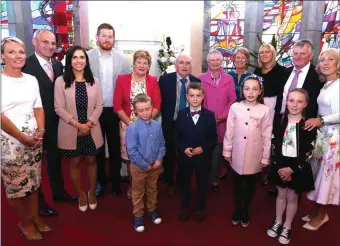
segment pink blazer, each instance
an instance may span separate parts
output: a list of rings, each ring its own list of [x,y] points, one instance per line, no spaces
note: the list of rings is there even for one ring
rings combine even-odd
[[[223,144],[223,156],[228,157],[232,157],[231,167],[240,175],[254,174],[261,171],[260,167],[261,163],[269,164],[270,160],[271,139],[272,133],[272,123],[270,116],[269,108],[263,104],[258,104],[253,107],[249,107],[242,101],[233,104],[230,109],[227,124],[227,128]]]
[[[73,83],[70,88],[65,89],[65,83],[62,76],[61,76],[56,79],[55,85],[54,100],[55,111],[60,117],[58,129],[58,147],[62,149],[68,149],[66,150],[76,149],[77,141],[77,135],[78,129],[69,123],[73,117],[77,121],[78,120],[75,97],[75,84]],[[100,125],[98,121],[101,114],[103,110],[103,101],[100,83],[96,77],[95,82],[92,86],[90,84],[86,83],[87,92],[88,96],[88,105],[87,112],[88,120],[90,120],[94,123],[94,127],[91,130],[91,134],[97,149],[98,148],[101,147],[104,143]]]
[[[200,75],[199,78],[205,90],[204,107],[214,112],[216,120],[220,117],[225,117],[227,120],[228,116],[229,110],[231,106],[236,100],[235,85],[232,77],[224,72],[223,68],[221,68],[220,77],[219,83],[216,85],[211,77],[211,71],[209,68],[207,72]],[[226,120],[217,125],[218,141],[219,143],[223,143],[223,141],[226,129]]]
[[[114,111],[117,112],[123,109],[128,116],[132,115],[131,114],[131,103],[130,98],[131,86],[132,74],[125,74],[123,75],[118,75],[113,99]],[[150,96],[153,102],[153,107],[160,110],[161,104],[161,95],[158,83],[157,81],[157,77],[146,74],[146,94]]]

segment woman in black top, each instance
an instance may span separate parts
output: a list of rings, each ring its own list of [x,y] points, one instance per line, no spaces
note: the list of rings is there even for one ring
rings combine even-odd
[[[272,45],[268,44],[263,44],[259,50],[259,54],[258,58],[259,68],[255,68],[254,74],[258,75],[263,77],[264,93],[264,101],[265,105],[269,107],[271,115],[271,120],[273,121],[275,113],[276,100],[279,95],[280,91],[280,87],[283,83],[284,77],[284,67],[280,65],[276,62],[276,50]]]

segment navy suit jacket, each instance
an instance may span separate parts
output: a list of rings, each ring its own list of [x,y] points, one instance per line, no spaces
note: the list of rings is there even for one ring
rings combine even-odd
[[[213,112],[202,107],[201,113],[196,125],[194,123],[192,117],[190,113],[190,108],[188,107],[183,109],[178,112],[178,116],[176,120],[176,145],[179,151],[179,160],[186,160],[190,159],[199,161],[201,160],[211,164],[211,156],[214,148],[217,142],[217,133],[215,116]],[[184,154],[185,149],[189,147],[194,148],[198,147],[202,147],[203,153],[199,155],[189,158]]]
[[[177,74],[178,73],[174,72],[164,75],[160,76],[159,81],[159,86],[160,88],[162,101],[161,106],[162,120],[162,124],[172,123],[175,111],[177,95]],[[200,79],[190,74],[189,77],[190,82],[201,82]]]

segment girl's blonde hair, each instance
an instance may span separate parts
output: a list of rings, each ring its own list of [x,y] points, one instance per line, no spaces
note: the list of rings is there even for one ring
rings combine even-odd
[[[277,55],[275,48],[270,44],[264,44],[259,48],[258,63],[260,68],[264,67],[263,66],[263,64],[261,60],[260,55],[261,50],[265,48],[269,48],[269,49],[272,54],[272,58],[271,62],[270,60],[271,68],[275,66],[276,62],[276,53]]]

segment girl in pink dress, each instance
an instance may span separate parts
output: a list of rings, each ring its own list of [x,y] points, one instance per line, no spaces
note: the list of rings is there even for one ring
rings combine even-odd
[[[272,122],[270,116],[269,108],[264,105],[263,97],[264,89],[263,91],[262,77],[255,75],[248,75],[241,85],[240,101],[233,104],[230,109],[227,122],[227,128],[223,144],[223,155],[230,164],[233,170],[234,196],[234,212],[232,216],[232,224],[236,225],[240,223],[244,227],[248,227],[249,223],[249,218],[248,211],[255,192],[255,187],[258,174],[264,166],[268,165],[270,161],[271,136],[272,130]]]

